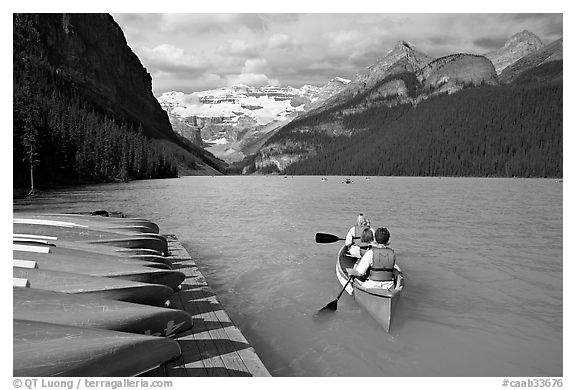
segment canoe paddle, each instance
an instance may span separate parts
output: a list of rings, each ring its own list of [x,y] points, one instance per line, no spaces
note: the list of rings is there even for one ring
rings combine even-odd
[[[315,239],[316,243],[331,243],[336,242],[341,240],[345,240],[345,238],[340,238],[334,235],[326,233],[316,233]],[[359,237],[353,237],[353,239],[359,239]]]
[[[347,286],[354,277],[355,276],[351,275],[346,283],[343,288],[338,295],[337,298],[329,303],[318,312],[319,314],[324,312],[331,311],[336,311],[337,309],[337,304],[339,299],[345,290]]]

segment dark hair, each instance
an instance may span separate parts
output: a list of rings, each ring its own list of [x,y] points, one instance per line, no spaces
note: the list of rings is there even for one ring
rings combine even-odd
[[[366,228],[362,231],[360,239],[361,241],[362,242],[369,243],[373,241],[374,240],[374,236],[372,231],[370,228]]]
[[[389,241],[390,237],[390,234],[387,228],[381,227],[375,231],[375,239],[378,243],[386,245]]]

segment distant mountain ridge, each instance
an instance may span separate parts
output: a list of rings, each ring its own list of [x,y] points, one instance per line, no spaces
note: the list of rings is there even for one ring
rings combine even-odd
[[[500,81],[503,83],[509,83],[514,81],[520,77],[523,73],[542,66],[546,64],[550,64],[554,62],[561,63],[563,58],[563,39],[561,38],[545,46],[541,47],[537,50],[529,53],[504,69],[500,76]],[[561,77],[561,68],[560,66],[559,77]]]
[[[355,75],[351,82],[324,103],[322,109],[339,104],[361,93],[369,90],[379,83],[386,77],[392,74],[407,72],[414,72],[420,69],[433,60],[434,58],[419,51],[411,44],[406,41],[398,41],[392,49],[387,52],[387,54],[380,58],[373,64],[367,67],[366,70]]]
[[[237,161],[254,152],[254,146],[259,144],[276,129],[304,112],[314,105],[319,104],[341,89],[351,81],[337,76],[322,87],[306,85],[299,88],[276,86],[253,87],[244,85],[236,85],[231,87],[197,92],[189,94],[174,91],[163,93],[158,99],[163,109],[167,112],[174,131],[187,138],[199,146],[204,146],[217,156],[229,161]]]
[[[435,59],[417,50],[414,45],[401,40],[383,57],[353,78],[347,86],[319,106],[305,113],[283,127],[263,145],[255,157],[247,162],[253,166],[246,171],[262,170],[271,165],[281,171],[301,160],[312,157],[332,143],[339,144],[339,139],[344,139],[373,128],[376,124],[364,119],[352,122],[352,118],[364,118],[370,112],[373,117],[377,111],[400,106],[419,106],[423,101],[477,87],[488,87],[499,88],[501,78],[507,82],[512,82],[518,75],[508,80],[507,76],[514,68],[524,73],[548,58],[562,58],[557,52],[560,41],[548,49],[544,49],[539,38],[528,31],[523,31],[510,38],[501,49],[491,53],[492,58],[502,72],[500,78],[492,61],[484,55],[458,53]],[[556,61],[551,69],[547,68],[539,71],[537,80],[552,81],[562,77]],[[411,115],[409,111],[390,111],[392,116],[394,112]],[[511,94],[516,98],[521,95]],[[479,94],[486,97],[490,94]]]
[[[524,30],[515,34],[506,42],[502,48],[485,54],[486,57],[493,63],[497,73],[501,74],[503,70],[525,56],[538,50],[544,46],[540,38],[531,32]]]

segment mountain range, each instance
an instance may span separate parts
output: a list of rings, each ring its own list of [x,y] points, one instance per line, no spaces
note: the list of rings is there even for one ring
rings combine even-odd
[[[336,77],[322,87],[308,85],[298,88],[275,86],[254,87],[239,85],[187,94],[174,91],[163,93],[157,100],[168,114],[173,130],[197,145],[205,148],[216,156],[230,162],[239,161],[258,150],[260,146],[282,126],[310,108],[318,105],[347,85],[351,80]]]
[[[403,105],[414,107],[430,99],[448,94],[454,94],[468,88],[489,87],[499,88],[506,85],[562,79],[562,38],[545,46],[536,34],[525,30],[511,36],[501,48],[484,54],[457,53],[438,58],[423,53],[412,43],[400,39],[385,55],[349,80],[336,77],[323,87],[307,85],[299,89],[288,87],[258,87],[238,86],[188,94],[171,91],[162,95],[158,100],[169,116],[174,131],[204,147],[216,156],[232,163],[234,172],[281,171],[298,161],[311,157],[341,136],[350,137],[369,129],[346,123],[351,117],[376,108],[383,109]]]
[[[306,85],[300,88],[281,86],[254,87],[241,85],[187,94],[174,91],[153,97],[151,76],[128,45],[120,26],[108,14],[14,14],[13,75],[13,145],[14,187],[31,185],[34,175],[40,184],[67,184],[175,176],[184,174],[263,173],[276,171],[294,174],[369,174],[505,176],[562,176],[562,119],[563,39],[544,45],[537,36],[525,30],[513,36],[499,49],[485,54],[454,53],[437,59],[420,51],[413,43],[401,40],[377,61],[348,80],[336,76],[324,86]]]
[[[364,127],[351,121],[369,112],[373,116],[397,106],[405,105],[414,108],[429,100],[458,93],[471,88],[489,88],[490,94],[495,96],[503,93],[503,88],[522,83],[544,82],[562,81],[562,39],[544,46],[538,37],[524,30],[510,38],[501,49],[482,55],[459,53],[435,59],[417,50],[411,43],[400,41],[383,57],[364,71],[358,74],[341,90],[325,101],[322,105],[304,113],[282,128],[272,137],[266,141],[256,155],[244,162],[252,167],[246,171],[261,170],[271,166],[281,171],[298,161],[312,157],[342,136],[349,138],[379,125],[366,121],[370,124]],[[541,103],[562,107],[561,95],[551,101]],[[476,110],[486,110],[483,106],[486,102],[480,99],[477,103]],[[413,116],[414,110],[409,110],[401,115]],[[510,102],[508,104],[522,104],[522,101]],[[404,142],[419,142],[415,140],[404,139]],[[519,94],[514,99],[522,99],[523,95]],[[483,142],[479,138],[470,142]],[[495,171],[494,175],[507,174]],[[547,172],[557,176],[559,172]],[[446,174],[459,174],[456,172],[446,172]],[[533,156],[539,160],[544,156]],[[300,173],[292,169],[293,174]]]

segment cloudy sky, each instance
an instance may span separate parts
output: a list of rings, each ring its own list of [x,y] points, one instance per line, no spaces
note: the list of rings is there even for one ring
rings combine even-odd
[[[263,14],[246,13],[234,14],[144,14],[114,13],[113,17],[123,29],[128,43],[152,75],[154,93],[158,95],[165,91],[174,90],[187,93],[237,84],[260,85],[289,85],[297,87],[307,84],[323,85],[335,76],[349,78],[371,64],[393,47],[398,40],[407,40],[422,52],[436,57],[459,52],[482,54],[499,48],[515,33],[526,29],[538,35],[545,44],[563,36],[562,14],[354,14],[289,14],[285,13]]]

